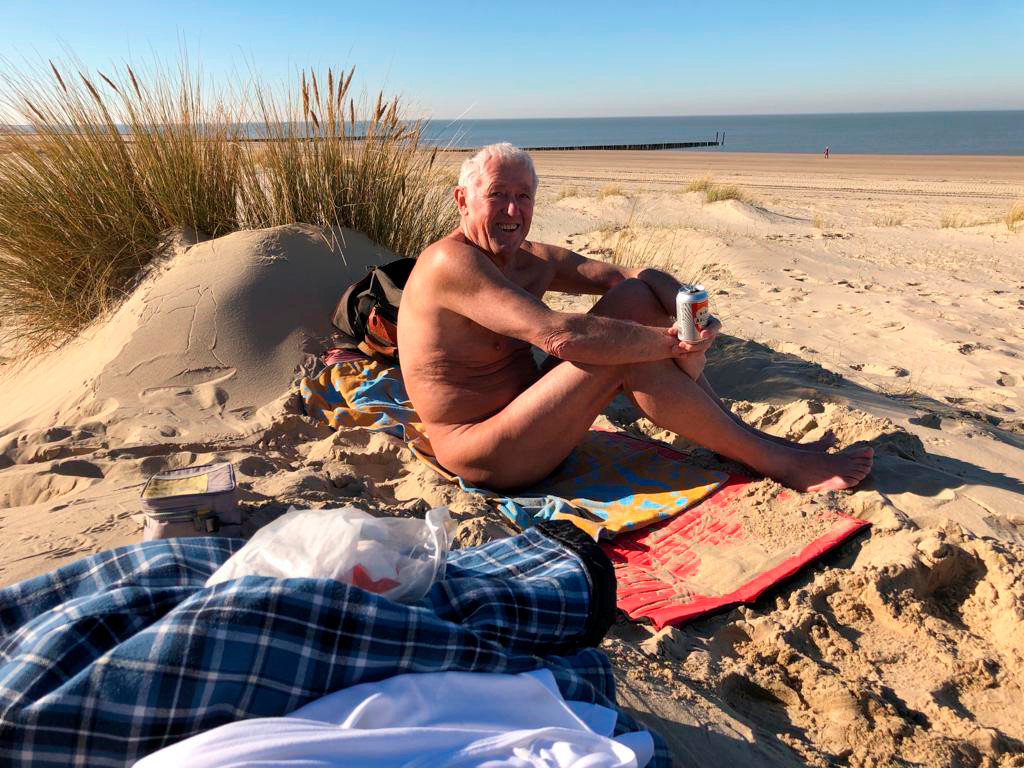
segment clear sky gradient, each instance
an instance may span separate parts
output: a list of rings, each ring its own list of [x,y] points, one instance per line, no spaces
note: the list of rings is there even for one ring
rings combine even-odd
[[[254,68],[268,79],[282,79],[304,66],[356,66],[359,86],[401,96],[423,116],[475,118],[747,114],[984,109],[1024,109],[1024,1],[933,2],[901,0],[842,2],[749,1],[703,2],[571,2],[405,1],[203,2],[0,0],[0,52],[13,62],[60,56],[70,48],[86,66],[102,69],[115,62],[175,61],[183,45],[208,76],[229,79]]]

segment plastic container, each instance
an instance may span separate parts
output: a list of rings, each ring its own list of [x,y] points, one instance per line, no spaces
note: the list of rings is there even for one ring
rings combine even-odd
[[[152,476],[144,486],[141,497],[146,521],[143,540],[163,539],[172,537],[217,535],[228,536],[241,536],[240,513],[237,502],[237,487],[233,465],[227,461],[199,466],[160,472]]]

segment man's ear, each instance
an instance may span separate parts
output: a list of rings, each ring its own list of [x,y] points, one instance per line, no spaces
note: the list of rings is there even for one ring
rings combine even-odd
[[[468,210],[466,201],[467,191],[465,187],[456,186],[454,189],[454,196],[460,215],[465,216]]]

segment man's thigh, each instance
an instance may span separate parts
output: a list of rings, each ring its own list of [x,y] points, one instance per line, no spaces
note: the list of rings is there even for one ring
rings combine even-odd
[[[447,430],[438,440],[431,439],[438,458],[445,467],[470,481],[496,488],[522,487],[536,482],[552,472],[580,441],[597,416],[620,388],[623,373],[621,367],[586,365],[563,361],[556,364],[500,411],[484,421]]]

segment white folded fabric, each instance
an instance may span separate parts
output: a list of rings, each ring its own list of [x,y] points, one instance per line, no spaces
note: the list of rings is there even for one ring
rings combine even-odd
[[[551,672],[544,669],[517,675],[454,672],[400,675],[377,682],[360,684],[325,696],[284,717],[252,719],[231,723],[171,745],[137,762],[135,768],[228,768],[280,766],[290,768],[414,768],[643,768],[653,755],[653,741],[647,731],[612,737],[618,714],[606,707],[563,700]]]

